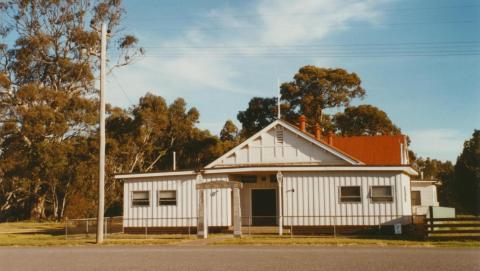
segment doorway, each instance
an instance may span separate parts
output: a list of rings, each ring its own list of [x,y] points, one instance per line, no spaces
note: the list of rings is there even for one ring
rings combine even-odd
[[[277,213],[276,189],[251,189],[252,214],[252,225],[257,226],[275,226],[277,221],[276,217]]]

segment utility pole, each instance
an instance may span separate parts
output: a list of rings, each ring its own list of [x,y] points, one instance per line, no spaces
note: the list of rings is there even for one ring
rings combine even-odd
[[[98,206],[97,223],[97,227],[96,244],[102,244],[104,237],[104,197],[105,199],[104,192],[105,164],[105,94],[106,72],[106,56],[107,34],[107,24],[103,22],[101,30],[101,54],[100,58],[101,62],[100,67],[100,146],[99,169]]]

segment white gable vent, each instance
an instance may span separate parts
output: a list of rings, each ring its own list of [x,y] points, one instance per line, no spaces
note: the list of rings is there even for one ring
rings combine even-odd
[[[284,138],[284,134],[283,127],[280,127],[278,125],[275,131],[276,135],[276,142],[280,144],[283,144]]]

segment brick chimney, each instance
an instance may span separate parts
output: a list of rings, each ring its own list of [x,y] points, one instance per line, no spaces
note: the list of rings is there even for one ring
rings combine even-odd
[[[320,141],[321,139],[321,128],[319,124],[317,122],[315,125],[315,138]]]
[[[299,128],[302,132],[306,132],[306,119],[305,115],[301,115],[299,118]]]
[[[329,145],[333,145],[333,134],[330,130],[328,133],[328,143]]]

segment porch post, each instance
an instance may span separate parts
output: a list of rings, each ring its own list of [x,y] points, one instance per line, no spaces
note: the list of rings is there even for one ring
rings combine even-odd
[[[234,237],[240,237],[242,236],[241,225],[241,214],[240,195],[240,190],[238,187],[234,187],[233,190],[233,216],[234,222],[233,220],[234,232]]]
[[[278,187],[278,191],[279,211],[279,218],[278,223],[279,227],[278,231],[280,237],[281,236],[283,235],[283,190],[282,186],[283,180],[283,175],[281,171],[278,171],[276,177],[277,177]]]

